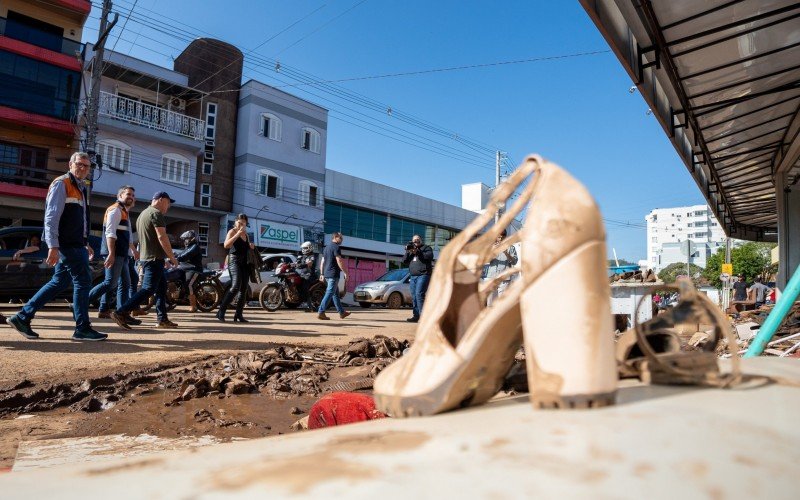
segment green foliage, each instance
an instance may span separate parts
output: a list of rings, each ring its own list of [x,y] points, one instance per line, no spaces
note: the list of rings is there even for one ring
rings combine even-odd
[[[731,250],[731,261],[733,265],[733,271],[734,277],[743,274],[747,283],[752,283],[756,277],[761,277],[765,282],[770,280],[775,271],[771,261],[770,251],[777,245],[773,243],[748,242]],[[724,262],[725,250],[720,249],[708,259],[703,275],[712,285],[718,288],[722,286],[719,276],[721,272],[721,267]]]
[[[660,280],[667,284],[675,283],[677,275],[686,275],[686,263],[674,263],[667,266],[657,273]],[[697,279],[702,273],[703,269],[693,264],[690,264],[689,269],[693,282],[697,285]]]
[[[636,265],[636,263],[635,262],[631,262],[625,259],[619,259],[619,264],[620,266],[629,265]],[[613,259],[609,259],[608,261],[608,265],[611,266],[615,266],[617,265],[615,260]]]

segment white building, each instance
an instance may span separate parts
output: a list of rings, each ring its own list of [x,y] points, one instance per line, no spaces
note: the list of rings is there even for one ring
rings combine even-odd
[[[690,263],[704,268],[708,257],[714,253],[724,244],[726,236],[707,204],[690,206],[656,209],[652,210],[645,218],[647,225],[647,262],[652,268],[659,270],[675,262],[687,262],[685,252],[687,241],[691,242],[693,248]]]

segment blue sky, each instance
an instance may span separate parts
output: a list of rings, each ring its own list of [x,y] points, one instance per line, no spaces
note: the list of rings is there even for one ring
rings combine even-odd
[[[460,205],[460,184],[474,182],[494,183],[494,149],[504,150],[515,165],[530,153],[538,153],[568,169],[593,192],[607,220],[608,241],[621,257],[633,260],[647,257],[643,217],[653,208],[704,203],[703,198],[655,118],[646,114],[647,105],[638,93],[627,92],[633,83],[577,1],[457,1],[321,0],[309,1],[115,0],[114,5],[121,17],[108,42],[115,50],[170,68],[173,60],[193,37],[213,36],[238,46],[246,55],[245,76],[278,87],[329,109],[327,167],[453,204]],[[314,81],[329,81],[466,66],[480,67],[327,83],[323,89],[297,84],[298,73]],[[95,41],[100,9],[98,0],[84,30],[84,41]],[[512,64],[495,63],[599,52],[604,53]],[[275,73],[275,61],[280,61],[281,71]]]

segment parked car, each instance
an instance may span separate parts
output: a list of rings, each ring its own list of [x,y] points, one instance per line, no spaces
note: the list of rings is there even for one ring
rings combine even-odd
[[[396,269],[388,272],[376,280],[358,285],[354,291],[354,298],[362,308],[368,308],[375,304],[384,304],[388,308],[396,309],[412,303],[409,281],[410,281],[410,274],[408,269]]]
[[[282,263],[296,263],[297,259],[295,255],[288,253],[282,253],[278,254],[261,254],[263,264],[260,270],[261,283],[249,283],[250,289],[249,300],[257,301],[261,290],[270,282],[274,281],[275,268]],[[230,271],[226,268],[218,277],[226,292],[230,287]]]
[[[26,300],[30,298],[46,283],[50,280],[54,272],[54,267],[50,267],[44,262],[47,256],[48,248],[45,242],[41,241],[38,251],[22,254],[19,260],[14,260],[13,256],[17,251],[25,248],[30,240],[34,236],[41,238],[43,231],[43,227],[31,226],[10,226],[0,229],[0,300]],[[94,250],[94,258],[90,263],[92,274],[92,283],[96,284],[102,281],[104,275],[103,260],[100,256],[100,238],[96,236],[89,236],[89,242]],[[72,286],[59,297],[72,297]]]

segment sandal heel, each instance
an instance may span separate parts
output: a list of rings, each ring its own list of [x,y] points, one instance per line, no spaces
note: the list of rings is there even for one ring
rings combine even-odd
[[[542,273],[522,294],[520,302],[531,404],[536,408],[594,408],[614,404],[618,381],[608,280],[604,272],[606,268],[606,244],[602,239],[585,243],[572,251]]]

